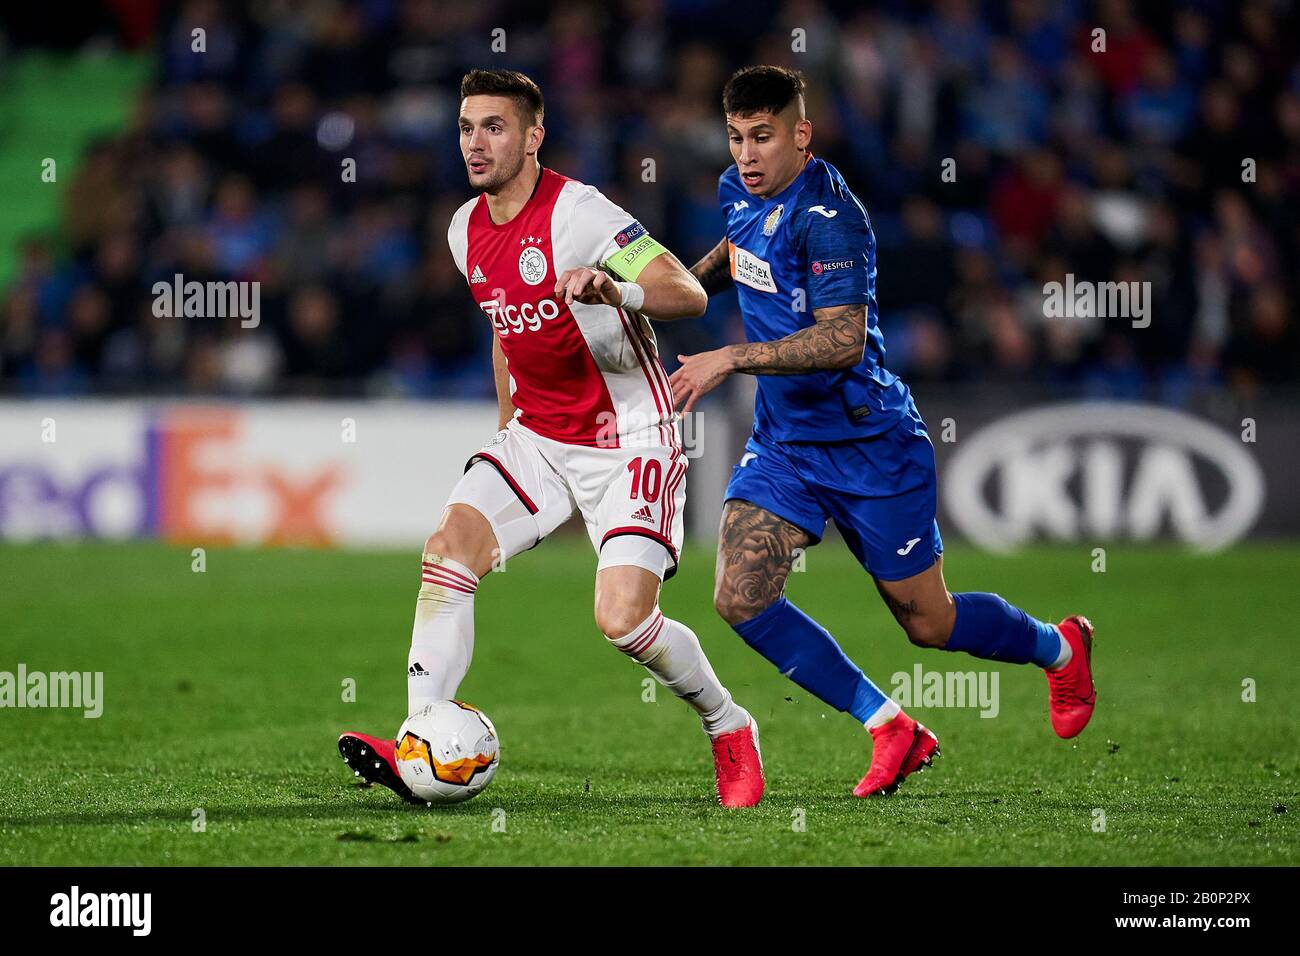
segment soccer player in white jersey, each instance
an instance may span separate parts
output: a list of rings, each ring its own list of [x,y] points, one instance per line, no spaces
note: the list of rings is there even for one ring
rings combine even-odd
[[[595,189],[540,166],[538,154],[544,138],[542,93],[531,79],[513,71],[475,70],[461,84],[460,143],[471,186],[480,194],[456,211],[447,234],[451,250],[474,298],[494,327],[493,361],[500,414],[498,434],[471,456],[435,531],[426,541],[408,665],[408,714],[455,694],[470,665],[474,640],[473,604],[480,579],[498,563],[532,548],[578,510],[598,556],[594,620],[608,640],[694,709],[712,742],[718,800],[727,807],[753,806],[761,799],[764,783],[756,723],[718,681],[692,629],[663,615],[658,606],[661,583],[675,572],[682,544],[687,458],[683,455],[672,396],[647,317],[665,320],[701,315],[708,300],[698,281],[634,219]],[[416,802],[396,772],[393,740],[345,732],[338,749],[354,772]]]

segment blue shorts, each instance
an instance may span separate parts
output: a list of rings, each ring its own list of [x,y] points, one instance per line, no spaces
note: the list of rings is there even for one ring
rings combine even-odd
[[[734,467],[724,500],[743,499],[778,516],[820,541],[828,518],[833,520],[855,557],[874,578],[894,582],[921,573],[932,566],[944,549],[936,519],[937,480],[933,448],[921,417],[913,410],[890,430],[874,438],[827,444],[780,443],[751,435],[740,463]]]

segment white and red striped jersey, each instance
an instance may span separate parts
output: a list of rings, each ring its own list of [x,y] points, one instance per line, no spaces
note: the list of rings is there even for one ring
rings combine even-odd
[[[569,444],[602,447],[680,446],[668,378],[660,361],[653,332],[644,316],[606,305],[566,304],[554,295],[555,281],[565,270],[581,267],[596,268],[644,250],[648,262],[658,248],[632,216],[591,187],[544,168],[532,196],[508,224],[493,223],[484,194],[462,205],[453,217],[447,235],[452,254],[476,301],[493,324],[509,369],[511,396],[519,422],[542,436]]]

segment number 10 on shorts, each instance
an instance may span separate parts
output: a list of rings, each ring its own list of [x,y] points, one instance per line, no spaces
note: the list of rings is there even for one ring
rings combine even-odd
[[[647,503],[653,504],[658,500],[662,487],[662,469],[660,461],[654,458],[647,460],[641,457],[637,457],[628,462],[628,471],[632,474],[631,499],[643,498]]]

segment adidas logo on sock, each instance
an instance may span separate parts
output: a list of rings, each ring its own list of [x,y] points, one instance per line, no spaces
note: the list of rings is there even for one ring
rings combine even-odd
[[[471,284],[485,283],[487,280],[485,275],[482,271],[480,266],[476,264],[471,275],[470,280]]]
[[[648,505],[645,505],[631,515],[631,519],[645,521],[648,523],[653,523],[654,519],[650,509]]]
[[[415,662],[408,670],[408,675],[414,677],[425,676],[429,676],[429,672],[423,668],[419,662]]]

